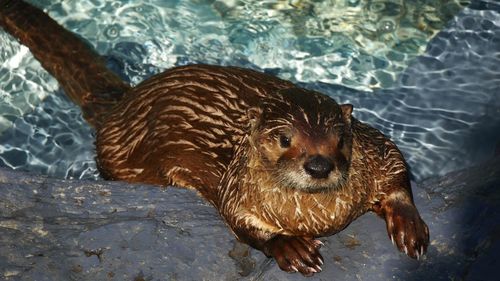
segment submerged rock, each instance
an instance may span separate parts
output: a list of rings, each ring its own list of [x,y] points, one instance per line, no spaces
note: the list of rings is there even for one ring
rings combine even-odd
[[[262,253],[237,242],[214,209],[190,190],[111,182],[81,181],[52,179],[0,168],[0,279],[16,280],[300,280],[304,278],[300,275],[281,272],[272,259],[267,259]],[[500,156],[477,167],[422,182],[413,186],[416,203],[431,232],[431,243],[427,255],[420,261],[413,260],[398,252],[387,237],[384,221],[371,214],[364,215],[339,234],[321,239],[324,243],[322,250],[325,261],[322,272],[308,280],[490,280],[500,264],[495,255],[500,248],[499,238],[500,228]]]

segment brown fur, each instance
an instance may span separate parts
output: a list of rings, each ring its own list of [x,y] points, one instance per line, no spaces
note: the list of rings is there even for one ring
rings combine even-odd
[[[321,243],[314,238],[337,233],[366,211],[374,211],[386,220],[388,233],[399,249],[416,258],[424,253],[428,244],[428,230],[413,203],[406,164],[397,147],[378,131],[352,118],[352,105],[339,105],[332,99],[319,93],[299,88],[291,83],[266,74],[242,68],[198,65],[173,68],[131,88],[104,67],[103,60],[77,38],[39,10],[21,1],[0,0],[0,24],[29,47],[45,68],[55,76],[72,99],[82,107],[85,116],[96,129],[96,148],[99,168],[104,178],[162,185],[175,185],[194,189],[215,206],[237,237],[275,259],[284,271],[298,271],[308,276],[321,270],[322,258],[318,250]]]

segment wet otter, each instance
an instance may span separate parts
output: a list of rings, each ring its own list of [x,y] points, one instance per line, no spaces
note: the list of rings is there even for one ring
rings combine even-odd
[[[102,59],[75,36],[61,27],[38,9],[21,1],[0,0],[0,25],[27,46],[42,64],[61,84],[65,91],[82,109],[84,116],[96,129],[97,159],[101,173],[107,179],[163,185],[175,185],[194,189],[216,207],[238,239],[275,258],[281,270],[309,275],[320,271],[323,261],[318,249],[322,243],[315,238],[336,233],[366,211],[373,211],[386,220],[388,234],[399,249],[414,258],[424,254],[428,244],[428,229],[414,206],[405,161],[396,146],[379,132],[351,117],[352,105],[339,105],[332,99],[319,93],[299,88],[291,83],[266,74],[241,68],[200,65],[177,67],[155,76],[132,88],[107,69]]]

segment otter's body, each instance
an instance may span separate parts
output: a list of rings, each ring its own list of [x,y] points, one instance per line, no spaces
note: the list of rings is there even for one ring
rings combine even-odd
[[[244,163],[237,169],[229,169],[242,174],[241,176],[228,174],[226,178],[243,178],[240,185],[237,181],[233,185],[221,186],[229,189],[221,196],[221,209],[233,214],[225,216],[235,219],[235,226],[238,218],[237,213],[245,208],[258,210],[251,214],[255,220],[272,229],[268,234],[275,233],[294,236],[310,236],[314,237],[327,236],[338,232],[346,227],[359,216],[373,209],[373,205],[379,201],[384,185],[379,185],[388,179],[382,158],[384,153],[380,148],[388,145],[385,149],[389,150],[395,148],[393,144],[385,140],[379,132],[354,120],[353,153],[348,172],[348,177],[343,185],[332,189],[315,192],[298,192],[291,186],[282,186],[278,188],[274,187],[272,175],[263,172],[259,169],[249,169]],[[366,157],[365,153],[367,149],[374,153],[372,157]],[[393,167],[405,164],[399,161],[394,161]],[[240,150],[249,151],[244,145]],[[238,200],[239,204],[232,202]]]
[[[271,95],[281,89],[292,87],[291,83],[254,71],[233,67],[223,67],[204,65],[193,65],[169,70],[147,80],[125,94],[125,98],[106,115],[105,120],[97,130],[96,145],[100,169],[106,178],[162,185],[175,185],[197,189],[210,202],[215,202],[215,190],[233,155],[234,147],[248,131],[247,109],[256,106],[263,97]]]
[[[57,78],[67,93],[82,109],[84,116],[96,129],[96,144],[98,167],[106,179],[155,184],[163,186],[172,185],[194,189],[216,207],[238,239],[274,257],[283,270],[300,272],[307,275],[320,271],[323,262],[319,250],[321,243],[314,238],[337,233],[366,211],[373,211],[386,220],[389,235],[398,248],[414,258],[424,254],[428,244],[428,231],[413,203],[406,164],[397,147],[378,131],[352,118],[352,105],[340,105],[325,95],[299,88],[291,83],[269,75],[241,68],[200,65],[177,67],[155,76],[132,88],[106,69],[102,59],[77,38],[39,10],[21,1],[0,0],[0,25],[27,45],[44,67]]]

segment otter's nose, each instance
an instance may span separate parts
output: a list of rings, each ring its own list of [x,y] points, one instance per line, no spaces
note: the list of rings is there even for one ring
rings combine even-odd
[[[309,158],[308,158],[304,164],[304,168],[306,172],[314,178],[327,178],[329,174],[333,169],[334,165],[331,161],[324,157],[320,155],[315,155]]]

